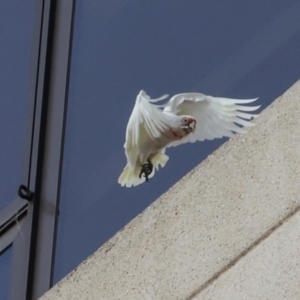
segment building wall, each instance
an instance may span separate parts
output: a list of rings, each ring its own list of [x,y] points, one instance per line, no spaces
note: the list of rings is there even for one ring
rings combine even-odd
[[[300,223],[300,80],[275,101],[255,120],[256,126],[250,129],[246,135],[237,135],[207,158],[204,162],[189,173],[109,241],[42,297],[41,300],[54,299],[243,299],[275,299],[300,299],[300,290],[298,280],[300,273],[300,254],[300,235],[298,230]],[[177,163],[170,158],[170,163]]]

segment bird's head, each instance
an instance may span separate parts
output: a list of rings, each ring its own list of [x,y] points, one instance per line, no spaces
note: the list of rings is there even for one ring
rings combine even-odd
[[[190,116],[181,116],[180,123],[181,123],[179,127],[182,129],[186,136],[187,135],[190,133],[195,131],[197,120]]]

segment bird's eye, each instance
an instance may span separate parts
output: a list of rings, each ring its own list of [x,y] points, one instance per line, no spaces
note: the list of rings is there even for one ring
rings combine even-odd
[[[182,121],[183,124],[186,124],[187,122],[187,118],[183,118]]]

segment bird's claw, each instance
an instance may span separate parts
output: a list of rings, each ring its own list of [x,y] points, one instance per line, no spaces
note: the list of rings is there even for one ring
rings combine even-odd
[[[139,178],[141,178],[143,174],[146,179],[146,182],[150,181],[149,180],[148,176],[150,175],[153,169],[153,166],[150,160],[149,159],[147,164],[146,162],[145,164],[141,166],[141,170],[139,176]]]

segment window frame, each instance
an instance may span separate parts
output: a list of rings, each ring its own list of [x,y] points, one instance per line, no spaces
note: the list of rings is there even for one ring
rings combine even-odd
[[[43,137],[44,141],[42,146],[43,150],[36,151],[43,156],[40,161],[41,165],[36,168],[41,172],[37,177],[41,181],[36,183],[36,188],[38,200],[38,205],[36,204],[32,207],[33,219],[36,223],[34,237],[33,246],[31,250],[33,272],[31,289],[33,299],[36,299],[46,292],[52,285],[52,280],[53,266],[55,251],[56,227],[57,222],[61,169],[65,122],[69,75],[70,56],[72,35],[73,20],[75,0],[69,0],[65,1],[50,1],[54,4],[55,16],[51,22],[52,28],[53,40],[50,46],[51,50],[50,56],[45,59],[50,61],[50,69],[45,71],[45,76],[48,76],[45,97],[48,97],[45,111],[47,120]]]
[[[6,207],[0,211],[0,228],[4,229],[0,239],[0,253],[6,249],[9,245],[13,245],[10,288],[10,300],[36,299],[43,295],[52,286],[52,274],[55,245],[55,235],[58,211],[57,207],[58,202],[62,155],[63,140],[65,123],[65,113],[69,76],[69,67],[72,31],[75,0],[58,1],[54,0],[35,0],[34,23],[32,45],[32,53],[30,69],[29,98],[26,119],[27,124],[24,143],[22,172],[20,185],[25,185],[29,190],[34,192],[34,198],[30,202],[17,196],[17,186],[15,200]]]

